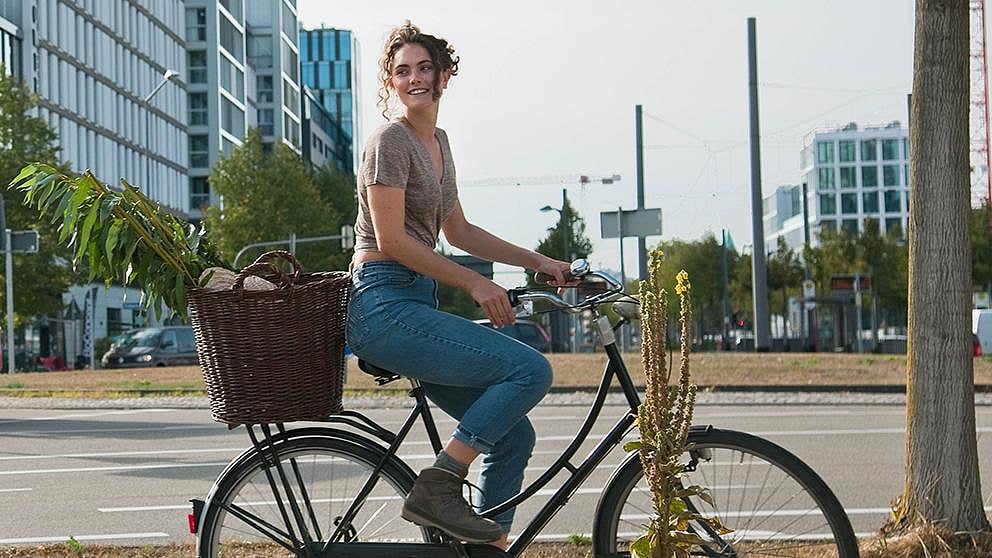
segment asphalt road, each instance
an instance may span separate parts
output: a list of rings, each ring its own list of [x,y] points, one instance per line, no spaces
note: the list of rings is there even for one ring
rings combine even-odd
[[[243,429],[228,430],[224,425],[212,422],[205,408],[146,408],[129,409],[95,408],[72,409],[0,408],[0,516],[0,545],[34,545],[65,541],[71,536],[82,542],[129,545],[193,541],[185,524],[191,498],[204,498],[218,472],[249,443]],[[853,397],[839,396],[812,404],[771,399],[776,404],[763,404],[753,395],[749,404],[721,402],[719,397],[703,398],[696,408],[696,422],[759,434],[787,447],[812,466],[831,486],[847,510],[858,533],[868,536],[885,521],[892,498],[902,491],[905,411],[901,403],[872,403]],[[568,442],[586,413],[578,401],[557,399],[539,406],[531,415],[539,434],[538,450],[528,469],[528,478],[536,478]],[[548,527],[540,538],[547,540],[567,539],[571,534],[590,534],[593,510],[613,465],[624,456],[618,448]],[[986,509],[992,511],[992,405],[980,404],[976,408],[982,476]],[[430,464],[432,456],[418,429],[412,443],[401,452],[415,470]],[[405,412],[401,409],[365,409],[366,413],[384,425],[396,428]],[[625,407],[608,405],[593,433],[604,433]],[[544,491],[518,510],[518,524],[531,515],[546,498]],[[442,420],[441,432],[451,431],[453,421]]]

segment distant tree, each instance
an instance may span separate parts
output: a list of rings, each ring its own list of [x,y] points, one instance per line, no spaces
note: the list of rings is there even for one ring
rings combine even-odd
[[[211,168],[210,181],[212,189],[223,198],[223,206],[212,206],[207,209],[205,225],[218,248],[230,262],[244,246],[254,243],[287,240],[292,232],[299,238],[336,235],[340,232],[340,215],[325,201],[299,156],[288,147],[278,141],[271,153],[263,152],[261,137],[257,129],[251,129],[242,145],[234,149],[230,156],[223,157]],[[346,269],[349,256],[341,252],[339,243],[334,241],[297,244],[296,255],[306,271]],[[262,252],[272,249],[286,249],[286,246],[252,249],[236,263],[239,268],[246,265]]]
[[[723,287],[721,270],[722,246],[712,233],[707,233],[698,241],[685,241],[678,239],[662,242],[657,246],[665,254],[659,266],[661,275],[672,280],[681,270],[685,270],[692,279],[692,284],[696,334],[698,338],[707,333],[716,333],[722,331],[722,312]],[[679,298],[675,292],[668,292],[668,308],[678,308]]]
[[[322,199],[330,205],[337,213],[341,224],[354,224],[358,210],[356,176],[341,171],[331,163],[313,170],[314,181],[320,193]]]
[[[474,320],[483,318],[485,317],[480,308],[475,301],[466,291],[444,283],[437,282],[437,297],[440,310]],[[443,242],[439,242],[437,250],[440,254],[446,257],[450,255],[450,251]]]
[[[68,262],[71,258],[69,251],[57,245],[59,219],[53,224],[48,218],[39,222],[37,210],[24,206],[21,195],[3,188],[2,193],[6,210],[6,226],[12,230],[38,230],[40,238],[39,252],[35,254],[15,254],[13,258],[14,276],[14,307],[18,322],[22,323],[44,315],[53,315],[63,307],[61,295],[72,285],[86,281],[83,271],[74,272]],[[18,79],[7,74],[0,65],[0,184],[9,184],[27,163],[41,162],[57,166],[56,134],[44,119],[29,115],[37,105],[39,99]],[[0,308],[4,308],[6,292],[4,276],[0,281]]]
[[[972,209],[971,230],[972,252],[972,279],[975,290],[992,291],[992,208],[987,198],[981,207]]]
[[[585,221],[575,210],[566,198],[562,211],[561,218],[556,222],[555,226],[548,229],[548,235],[538,244],[536,251],[547,256],[564,261],[570,261],[581,258],[586,258],[592,251],[592,243],[585,234]],[[566,235],[569,254],[565,253]]]
[[[983,508],[977,448],[970,324],[971,292],[971,269],[969,133],[969,2],[965,0],[916,0],[913,88],[909,142],[913,146],[910,162],[909,269],[909,311],[905,488],[894,518],[897,526],[907,529],[935,525],[952,532],[974,533],[991,529]]]
[[[776,251],[768,255],[766,268],[768,279],[768,287],[770,292],[778,292],[781,297],[777,303],[769,300],[772,313],[779,313],[783,318],[784,329],[788,332],[788,322],[789,308],[788,301],[790,293],[798,293],[801,287],[804,276],[804,269],[797,253],[787,245],[783,237],[779,236]],[[770,294],[769,298],[774,299]]]

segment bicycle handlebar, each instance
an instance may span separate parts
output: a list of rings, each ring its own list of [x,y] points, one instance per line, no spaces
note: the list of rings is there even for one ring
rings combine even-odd
[[[624,293],[622,283],[605,272],[591,270],[587,260],[581,259],[573,262],[570,271],[566,276],[566,280],[570,281],[581,280],[588,278],[596,278],[605,283],[607,287],[599,292],[591,295],[574,304],[570,304],[554,293],[521,287],[508,290],[511,305],[515,307],[527,302],[540,301],[547,302],[557,309],[571,313],[580,313],[595,306],[624,299],[629,300],[633,298]],[[546,284],[554,280],[553,276],[538,271],[534,276],[535,282]]]

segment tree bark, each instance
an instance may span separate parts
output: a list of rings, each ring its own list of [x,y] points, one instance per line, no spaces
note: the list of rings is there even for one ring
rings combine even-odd
[[[907,374],[906,484],[900,517],[905,527],[928,521],[954,531],[989,530],[989,524],[982,507],[975,423],[973,361],[970,351],[971,268],[969,154],[969,0],[916,0],[914,71],[910,137],[911,152],[910,169],[911,180],[909,230],[909,331]]]

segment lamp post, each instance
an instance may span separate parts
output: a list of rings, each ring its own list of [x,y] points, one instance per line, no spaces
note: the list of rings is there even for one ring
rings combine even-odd
[[[151,108],[150,101],[165,85],[169,81],[178,76],[178,72],[168,69],[164,73],[159,83],[144,97],[143,101],[146,106],[145,147],[147,155],[146,166],[146,177],[144,186],[146,194],[149,193],[151,178],[152,155],[150,143],[150,124]]]
[[[571,225],[572,217],[568,210],[567,191],[564,187],[562,190],[562,205],[561,209],[555,208],[549,205],[544,206],[539,210],[543,212],[556,211],[560,214],[561,232],[563,239],[563,260],[571,263],[572,259],[570,238],[572,229]],[[577,352],[577,317],[570,314],[566,316],[566,322],[568,325],[568,338],[569,352]],[[566,301],[570,303],[574,304],[576,295],[574,289],[571,289],[566,292]]]

